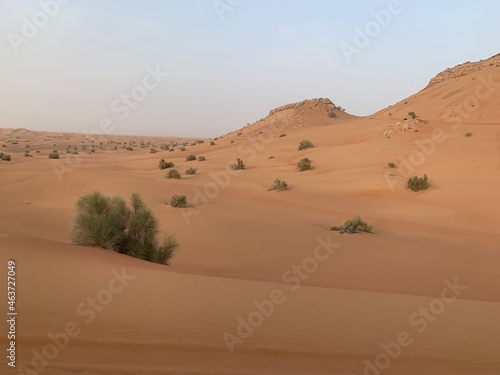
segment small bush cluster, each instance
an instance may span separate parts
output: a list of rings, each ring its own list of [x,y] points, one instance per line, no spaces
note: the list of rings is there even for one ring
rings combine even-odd
[[[408,115],[411,119],[415,119],[417,117],[415,113],[416,112],[409,112]]]
[[[198,159],[200,161],[204,161],[207,159],[203,156],[199,156]]]
[[[300,141],[298,148],[298,150],[302,150],[314,147],[314,144],[310,141],[306,139],[307,140],[304,140]]]
[[[192,161],[196,160],[196,156],[193,154],[191,154],[186,157],[186,161]]]
[[[166,175],[165,176],[166,179],[180,179],[181,177],[180,173],[175,169],[169,169]]]
[[[389,162],[388,165],[389,168],[397,168],[396,164],[392,162]]]
[[[373,229],[371,225],[361,219],[360,216],[357,216],[349,220],[345,220],[342,226],[336,226],[330,227],[330,230],[335,231],[339,231],[340,233],[344,233],[351,234],[363,232],[371,233]]]
[[[196,168],[191,168],[193,167],[189,168],[186,170],[186,174],[188,175],[192,175],[196,174],[197,170]]]
[[[150,209],[148,209],[138,194],[132,194],[129,207],[124,199],[119,196],[105,196],[98,192],[93,192],[81,196],[76,204],[77,212],[72,233],[73,242],[78,245],[103,248],[151,262],[168,265],[174,251],[178,246],[177,241],[170,235],[165,237],[162,242],[158,241],[159,225],[158,221]]]
[[[245,166],[243,162],[240,158],[237,158],[236,162],[231,165],[231,169],[236,170],[241,170],[245,169]]]
[[[288,135],[285,133],[283,133],[279,135],[279,138],[285,137]]]
[[[422,177],[415,176],[408,179],[407,184],[408,188],[415,192],[418,191],[422,190],[426,190],[428,189],[430,185],[429,184],[427,175],[425,175]]]
[[[175,194],[177,195],[172,196],[170,203],[171,207],[178,208],[183,208],[187,207],[187,199],[185,195],[179,195]]]
[[[210,144],[210,146],[213,146],[217,144],[213,141],[211,141]]]
[[[158,165],[160,170],[163,170],[168,168],[172,168],[176,165],[172,162],[167,162],[163,159],[160,159],[159,163]]]
[[[157,153],[157,149],[153,148],[151,148],[150,151],[151,154],[153,154]]]
[[[312,168],[312,164],[310,159],[306,157],[306,158],[301,159],[297,164],[297,167],[299,171],[302,171],[309,170]]]
[[[54,149],[53,152],[48,155],[49,158],[52,159],[59,159],[60,155],[59,157],[58,151]]]
[[[3,161],[11,161],[11,156],[7,154],[5,154],[1,152],[0,153],[0,159]]]
[[[288,186],[285,180],[276,179],[274,182],[272,187],[267,190],[272,191],[283,191],[287,190]]]
[[[474,134],[471,132],[466,132],[465,135],[466,137],[470,137]]]

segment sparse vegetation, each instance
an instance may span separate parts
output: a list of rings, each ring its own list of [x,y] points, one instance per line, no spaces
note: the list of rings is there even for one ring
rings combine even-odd
[[[60,155],[59,157],[58,151],[54,149],[53,152],[48,155],[49,158],[52,159],[59,159]]]
[[[186,149],[183,145],[182,148],[181,146],[179,150],[183,152],[187,150]]]
[[[77,211],[72,234],[73,242],[78,245],[103,248],[151,262],[168,265],[173,254],[178,245],[177,241],[170,235],[165,237],[162,242],[158,241],[159,223],[151,210],[147,208],[139,195],[135,193],[130,198],[130,208],[121,196],[105,196],[98,192],[93,192],[81,196],[76,204]]]
[[[283,191],[287,190],[288,186],[285,180],[276,179],[273,184],[274,185],[267,190],[272,191]]]
[[[237,136],[241,136],[242,134],[242,132],[238,132],[237,135]]]
[[[189,154],[191,155],[186,156],[186,161],[192,161],[196,160],[196,156],[193,154]]]
[[[175,169],[169,169],[166,175],[165,176],[166,179],[180,179],[181,177],[180,173]]]
[[[128,151],[133,151],[133,148],[131,146],[127,146],[125,149]]]
[[[474,134],[471,132],[466,132],[465,135],[466,137],[470,137]]]
[[[186,172],[187,175],[192,175],[196,174],[197,170],[198,169],[194,168],[191,167],[187,169]]]
[[[417,117],[415,113],[416,112],[409,112],[408,115],[411,119],[415,119]]]
[[[339,231],[340,233],[344,233],[351,234],[363,232],[372,233],[373,228],[366,221],[362,220],[360,216],[357,216],[349,220],[345,220],[342,226],[336,226],[330,227],[330,230],[335,231]]]
[[[157,149],[153,148],[151,148],[150,151],[151,154],[153,154],[157,153]]]
[[[171,201],[170,203],[171,207],[178,208],[183,208],[187,207],[187,199],[185,195],[179,195],[175,194],[177,195],[172,196]]]
[[[11,156],[7,154],[5,154],[1,152],[0,153],[0,159],[3,161],[11,161]]]
[[[210,144],[210,146],[213,146],[217,144],[213,141],[211,141]]]
[[[245,169],[245,166],[243,162],[240,158],[237,158],[236,162],[231,165],[231,169],[236,170],[241,170]]]
[[[288,135],[285,133],[283,133],[279,135],[279,138],[285,137]]]
[[[160,159],[159,163],[158,165],[160,170],[165,170],[163,169],[171,168],[175,167],[175,164],[172,162],[167,162],[163,159]]]
[[[205,156],[199,156],[198,159],[200,161],[205,161],[206,160]]]
[[[301,159],[297,164],[297,167],[299,171],[302,171],[309,170],[312,168],[312,164],[310,159],[306,157],[306,158]]]
[[[314,144],[310,141],[306,139],[307,140],[304,140],[300,141],[298,148],[298,150],[302,150],[314,147]]]
[[[392,162],[389,162],[388,165],[389,168],[397,168],[396,164]]]
[[[337,116],[337,115],[334,111],[330,111],[328,114],[330,118],[336,118]]]
[[[426,190],[428,189],[430,185],[429,184],[427,175],[425,175],[422,177],[415,176],[408,179],[407,184],[408,188],[415,192],[418,191],[422,190]]]

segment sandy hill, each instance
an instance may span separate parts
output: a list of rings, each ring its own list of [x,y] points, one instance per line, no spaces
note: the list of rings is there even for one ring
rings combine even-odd
[[[238,133],[249,134],[261,131],[264,128],[272,128],[278,131],[292,131],[307,128],[331,125],[342,123],[343,121],[356,118],[356,116],[349,114],[341,107],[335,105],[329,98],[319,98],[315,99],[308,99],[300,102],[287,104],[270,110],[269,115],[262,119],[239,130],[228,134],[233,135]]]
[[[216,141],[178,144],[151,154],[150,147],[160,145],[162,139],[141,141],[142,137],[109,138],[91,154],[78,149],[79,158],[65,152],[64,143],[92,145],[82,135],[36,135],[27,131],[0,133],[0,143],[13,155],[12,162],[0,161],[0,264],[14,258],[18,264],[19,364],[32,368],[33,350],[40,353],[52,342],[49,334],[62,332],[70,321],[82,331],[54,357],[47,361],[40,374],[145,375],[237,375],[380,375],[366,364],[378,362],[384,369],[380,374],[409,375],[498,375],[500,371],[500,332],[499,317],[500,210],[500,143],[498,67],[488,66],[468,74],[436,83],[406,99],[369,117],[357,118],[345,114],[324,98],[317,106],[308,101],[271,111],[269,118]],[[160,220],[162,232],[172,233],[181,245],[168,268],[103,250],[74,246],[70,239],[75,200],[84,192],[93,190],[125,196],[137,191]],[[359,214],[374,227],[374,234],[342,235],[327,228]],[[116,272],[124,269],[131,279],[124,290],[109,299],[103,299]],[[286,299],[264,318],[260,318],[257,305],[281,291]],[[414,193],[405,187],[409,176],[428,174],[431,189]],[[168,181],[157,165],[160,158],[174,162],[183,178]],[[186,195],[190,206],[184,211],[164,205],[174,193]],[[403,335],[412,342],[384,362],[384,353]],[[224,340],[224,333],[245,336],[230,353]],[[267,191],[277,177],[288,182],[287,192]],[[299,173],[295,164],[305,156],[312,161],[313,169]],[[247,169],[235,174],[227,167],[240,157]],[[102,300],[92,320],[87,302],[90,297]],[[33,143],[42,152],[23,158],[25,145]],[[302,139],[310,139],[316,147],[300,151],[296,149]],[[48,152],[56,146],[62,156],[57,160],[48,159]],[[5,366],[5,356],[0,359],[3,374],[19,373]],[[460,105],[470,109],[463,117],[453,116]],[[188,154],[207,157],[205,161],[185,161]],[[457,299],[450,299],[449,283],[456,284]],[[383,134],[384,129],[403,122],[392,134]],[[336,247],[329,257],[324,254],[325,243]],[[281,118],[287,127],[285,133],[274,125]],[[251,328],[237,328],[247,319],[253,319]],[[300,127],[298,113],[310,113]],[[198,168],[195,175],[183,174],[188,167]],[[414,110],[418,121],[403,120]],[[1,288],[0,299],[7,301],[6,288]],[[339,111],[338,117],[328,117],[330,110]],[[54,172],[67,166],[61,178]],[[493,82],[490,91],[482,81]],[[132,142],[134,150],[121,149]],[[0,275],[6,280],[6,266]]]

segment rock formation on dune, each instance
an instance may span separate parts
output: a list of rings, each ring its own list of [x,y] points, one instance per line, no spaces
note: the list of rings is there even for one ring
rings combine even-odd
[[[317,98],[289,104],[275,108],[270,111],[268,116],[247,127],[246,129],[254,130],[258,130],[265,127],[270,126],[284,130],[289,130],[314,127],[318,126],[331,125],[341,120],[348,119],[357,117],[348,113],[341,107],[335,105],[329,98]]]
[[[489,58],[475,62],[467,62],[456,66],[452,68],[449,68],[432,78],[426,88],[447,80],[456,78],[464,76],[491,66],[500,67],[500,54],[497,54]]]

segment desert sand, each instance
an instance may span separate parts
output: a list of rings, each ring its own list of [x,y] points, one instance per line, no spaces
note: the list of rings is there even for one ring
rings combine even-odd
[[[0,129],[0,152],[12,155],[12,162],[0,161],[0,218],[2,279],[6,279],[7,261],[14,258],[17,268],[17,368],[9,368],[4,354],[0,359],[1,374],[221,374],[354,375],[369,374],[418,375],[500,375],[500,204],[500,66],[497,56],[484,62],[464,64],[441,74],[422,91],[366,118],[349,115],[324,98],[281,107],[262,120],[216,139],[192,146],[194,139],[108,135],[88,137],[79,134],[38,132],[24,129]],[[71,238],[74,204],[82,193],[95,190],[126,197],[137,191],[160,220],[162,232],[174,234],[180,245],[169,267],[146,262],[105,250],[72,245]],[[374,227],[374,234],[344,235],[327,229],[359,214]],[[191,165],[199,173],[168,181],[157,165],[160,157],[173,162],[182,174]],[[406,188],[407,177],[428,174],[432,188],[415,193]],[[175,194],[186,194],[190,205],[185,211],[164,204]],[[53,353],[47,346],[68,329],[75,334]],[[185,151],[164,152],[161,143],[188,141]],[[287,181],[289,189],[279,193],[267,190],[276,178]],[[313,170],[298,172],[295,165],[303,156],[312,159]],[[247,167],[237,174],[226,167],[239,156]],[[297,146],[302,139],[310,139],[316,147],[298,151]],[[256,306],[272,298],[277,302],[267,306],[267,317]],[[254,327],[239,328],[247,337],[238,336],[238,325],[250,318]],[[204,155],[207,161],[184,161],[187,154]],[[78,145],[79,155],[66,154],[66,146]],[[422,122],[403,121],[412,110]],[[6,328],[2,328],[2,350],[8,347]],[[56,161],[47,157],[54,148],[62,156]],[[89,308],[88,297],[106,302]],[[121,147],[135,141],[132,152]],[[6,301],[6,289],[1,287],[0,299]],[[292,275],[300,265],[302,276]],[[27,149],[33,157],[22,157]],[[389,161],[399,168],[388,168]]]

